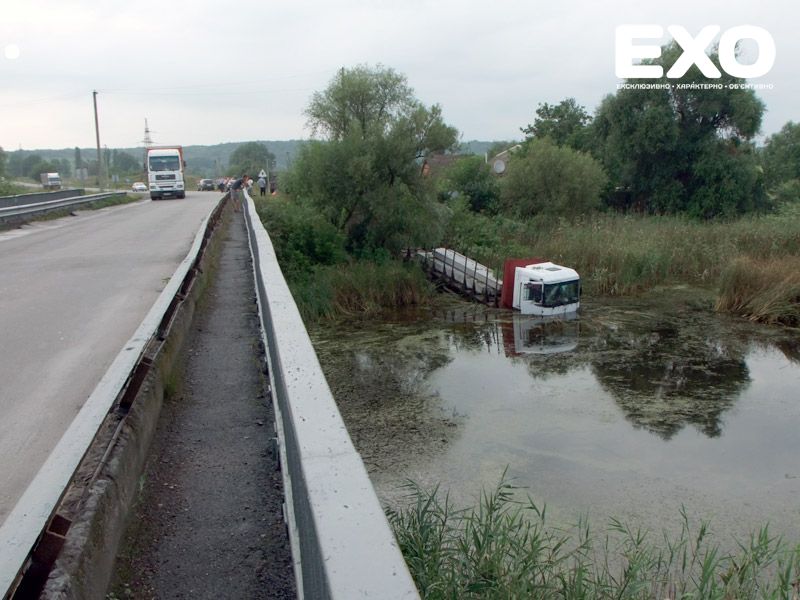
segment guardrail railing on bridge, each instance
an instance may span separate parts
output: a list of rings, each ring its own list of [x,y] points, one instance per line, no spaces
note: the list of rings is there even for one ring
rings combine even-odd
[[[359,454],[354,447],[326,381],[298,310],[279,267],[271,241],[260,221],[253,200],[246,194],[245,212],[256,280],[257,293],[277,423],[288,520],[300,598],[349,600],[357,598],[383,599],[420,598]]]
[[[81,205],[102,200],[113,197],[125,195],[126,192],[115,191],[89,195],[77,196],[71,196],[25,204],[5,207],[0,207],[0,221],[15,219],[21,218],[51,211],[57,209]]]

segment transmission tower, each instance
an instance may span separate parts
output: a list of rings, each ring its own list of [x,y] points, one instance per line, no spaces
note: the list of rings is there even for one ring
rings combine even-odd
[[[145,118],[144,138],[142,141],[146,149],[152,146],[153,142],[150,129],[149,130],[147,119]]]

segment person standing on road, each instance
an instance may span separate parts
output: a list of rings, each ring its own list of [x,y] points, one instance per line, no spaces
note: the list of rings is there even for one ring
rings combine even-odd
[[[241,191],[245,183],[247,176],[243,175],[242,177],[233,181],[230,188],[231,192],[231,198],[233,203],[233,207],[236,212],[240,211],[241,201]]]
[[[265,196],[266,194],[266,190],[267,184],[266,179],[262,176],[260,176],[257,182],[260,190],[260,196]]]

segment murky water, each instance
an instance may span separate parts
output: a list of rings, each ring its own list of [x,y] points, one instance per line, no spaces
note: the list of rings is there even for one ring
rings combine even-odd
[[[321,329],[312,333],[324,368],[352,436],[385,503],[397,503],[402,495],[401,483],[410,478],[429,487],[439,482],[458,504],[472,503],[481,488],[494,486],[505,467],[514,481],[565,523],[587,513],[598,527],[612,515],[655,530],[676,525],[682,505],[692,517],[710,519],[717,532],[740,536],[764,524],[794,540],[800,539],[800,337],[797,332],[768,328],[718,316],[706,308],[692,308],[680,291],[640,299],[588,304],[574,321],[545,323],[507,312],[460,304],[436,313],[408,313],[387,321]]]

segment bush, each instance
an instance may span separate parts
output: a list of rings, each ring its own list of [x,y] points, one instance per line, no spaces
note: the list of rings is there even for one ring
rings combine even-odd
[[[433,297],[434,291],[418,264],[396,261],[384,248],[373,248],[371,252],[362,251],[357,259],[346,254],[344,236],[326,219],[310,206],[284,198],[256,200],[258,213],[271,238],[282,270],[303,318],[308,320],[373,315],[385,309],[426,303]]]
[[[257,200],[256,204],[259,215],[272,240],[281,267],[288,280],[301,278],[317,265],[332,265],[346,261],[347,257],[344,247],[344,237],[334,226],[310,206],[284,198],[273,198],[267,201]]]
[[[514,155],[509,162],[508,171],[503,181],[501,193],[501,205],[506,212],[523,217],[537,215],[562,216],[572,218],[592,211],[600,207],[600,193],[607,181],[606,175],[598,162],[590,156],[567,147],[558,147],[547,138],[531,142],[524,152]]]
[[[447,170],[444,180],[441,184],[449,192],[455,191],[466,198],[471,210],[477,212],[494,212],[497,208],[497,203],[499,199],[500,191],[497,177],[493,175],[482,157],[478,156],[468,156],[460,159]]]

